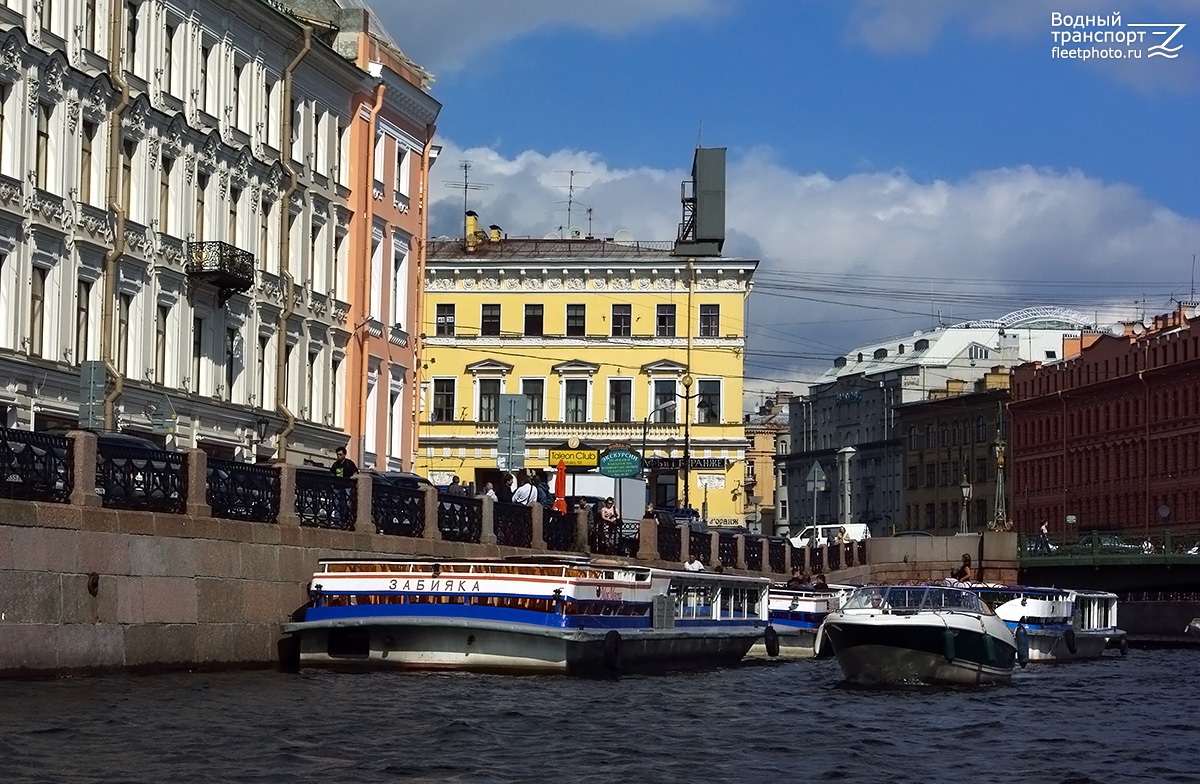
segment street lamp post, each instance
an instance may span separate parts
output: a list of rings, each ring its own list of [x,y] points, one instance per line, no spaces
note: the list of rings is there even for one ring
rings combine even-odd
[[[689,393],[693,380],[691,374],[685,374],[682,379],[684,394],[680,396],[684,401],[684,419],[685,429],[684,440],[683,479],[684,483],[683,506],[684,510],[690,510],[690,500],[689,496],[690,482],[690,401],[693,396]]]
[[[960,511],[960,533],[968,533],[968,517],[967,515],[968,505],[972,492],[972,487],[964,472],[964,474],[959,486],[962,493],[963,502]]]
[[[644,468],[647,447],[648,427],[654,415],[668,409],[672,408],[676,406],[676,400],[668,400],[651,410],[644,419],[643,435],[641,452],[643,460],[643,466]]]

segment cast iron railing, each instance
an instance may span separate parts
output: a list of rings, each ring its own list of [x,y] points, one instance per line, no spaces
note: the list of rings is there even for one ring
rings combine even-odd
[[[273,466],[259,465],[210,457],[207,461],[207,476],[206,499],[214,517],[259,522],[277,522],[280,503],[279,471]]]
[[[658,550],[661,559],[667,561],[680,562],[682,547],[681,531],[677,525],[660,523],[657,527]]]
[[[248,291],[253,287],[255,279],[254,255],[222,241],[188,242],[186,249],[187,256],[186,272],[190,280],[210,283],[219,289],[219,303],[222,307],[228,299],[235,294]]]
[[[737,564],[737,546],[736,535],[727,533],[719,533],[718,542],[718,563],[724,567],[729,568],[736,568]]]
[[[443,540],[450,541],[478,543],[481,539],[482,527],[482,500],[477,498],[439,494],[438,503],[438,525]]]
[[[65,436],[40,432],[0,428],[0,498],[67,503],[73,488],[73,462],[71,456],[71,441]]]
[[[767,540],[758,536],[746,536],[744,548],[745,555],[746,569],[752,571],[763,571],[762,564],[762,544]]]
[[[185,459],[183,453],[127,446],[105,445],[102,440],[98,445],[97,462],[97,492],[101,494],[103,507],[164,512],[180,514],[185,510],[187,490]]]
[[[297,472],[295,495],[296,514],[301,526],[354,530],[357,511],[357,497],[354,480],[335,476],[324,472],[307,471]]]
[[[786,568],[787,548],[791,546],[785,539],[772,539],[769,544],[768,559],[770,570],[777,573],[786,573]]]
[[[378,533],[417,538],[423,537],[425,529],[425,496],[422,490],[374,482],[372,488],[372,520]]]
[[[574,514],[565,514],[553,509],[543,510],[543,537],[548,550],[563,552],[575,550],[575,525],[576,519]]]
[[[689,537],[689,553],[694,556],[703,564],[707,566],[712,564],[711,542],[711,537],[707,531],[697,531],[691,530]]]
[[[533,536],[531,508],[521,504],[497,502],[493,504],[493,526],[498,544],[517,547],[528,548],[532,546]]]

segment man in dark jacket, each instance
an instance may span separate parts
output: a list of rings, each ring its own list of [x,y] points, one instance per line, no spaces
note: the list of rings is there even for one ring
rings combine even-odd
[[[512,499],[514,478],[511,473],[505,473],[502,478],[502,481],[495,489],[498,502],[508,503],[512,503]]]
[[[348,458],[345,447],[338,447],[336,450],[336,459],[330,467],[330,471],[334,476],[344,478],[351,478],[357,473],[358,469],[355,463]]]

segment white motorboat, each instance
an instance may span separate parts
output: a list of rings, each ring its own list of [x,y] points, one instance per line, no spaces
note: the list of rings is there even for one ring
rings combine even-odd
[[[977,593],[1010,628],[1018,642],[1027,641],[1030,662],[1056,663],[1100,658],[1108,648],[1116,648],[1124,655],[1128,650],[1125,632],[1117,627],[1117,596],[1111,592],[977,583],[959,585]]]
[[[882,585],[857,588],[839,609],[829,613],[820,627],[819,637],[827,637],[846,679],[871,685],[883,684],[972,685],[1009,682],[1018,660],[1018,645],[1007,625],[971,590],[937,585]]]

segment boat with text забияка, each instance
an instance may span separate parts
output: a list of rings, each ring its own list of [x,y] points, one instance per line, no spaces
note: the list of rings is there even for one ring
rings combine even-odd
[[[462,670],[486,672],[533,672],[597,675],[736,665],[755,641],[767,634],[767,580],[708,572],[687,572],[576,557],[528,557],[478,560],[321,560],[310,585],[310,602],[283,627],[294,649],[282,655],[302,665],[340,669]]]
[[[833,652],[829,645],[825,644],[822,651],[816,651],[817,632],[821,623],[831,610],[836,609],[856,587],[844,585],[830,585],[826,591],[809,588],[789,588],[782,583],[771,586],[769,597],[769,620],[778,640],[778,657],[788,659],[801,659],[832,656]],[[754,657],[772,656],[770,635],[766,635],[751,648],[748,655]]]
[[[1027,645],[1029,661],[1054,663],[1101,658],[1108,648],[1116,648],[1123,656],[1129,650],[1125,632],[1117,627],[1117,595],[1109,592],[1041,587],[972,583],[962,585],[977,593],[1012,630],[1019,647]]]
[[[818,637],[827,637],[846,679],[864,684],[885,684],[972,685],[1009,682],[1018,659],[1018,647],[1011,631],[972,590],[930,585],[884,585],[859,588],[850,595],[840,609],[831,612],[823,622]]]

